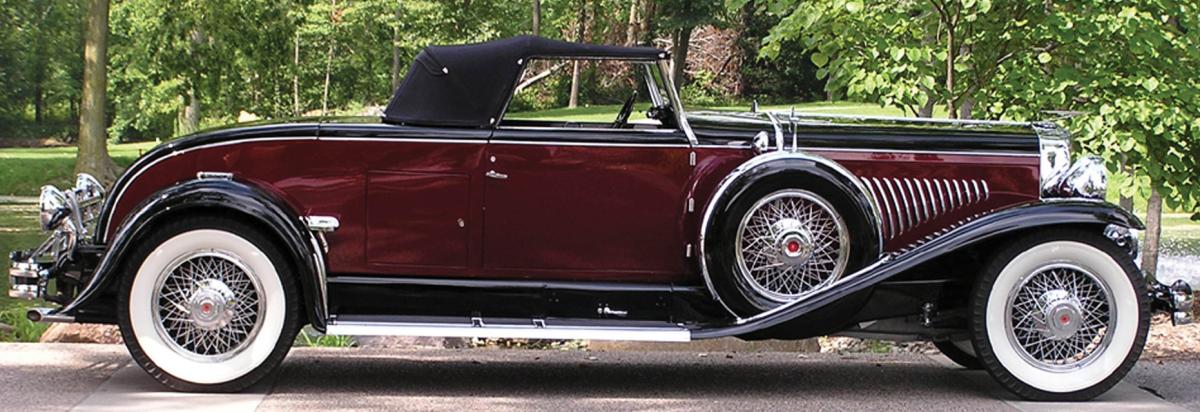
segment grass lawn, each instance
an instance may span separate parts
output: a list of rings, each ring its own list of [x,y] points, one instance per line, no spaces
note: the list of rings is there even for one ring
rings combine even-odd
[[[0,257],[4,258],[0,266],[3,270],[3,275],[0,279],[0,288],[5,292],[0,298],[0,321],[16,328],[16,335],[0,332],[0,341],[36,340],[47,325],[35,324],[24,318],[24,313],[28,307],[49,306],[46,302],[31,301],[9,298],[7,294],[8,288],[8,270],[9,264],[8,255],[12,250],[33,248],[45,239],[45,235],[37,229],[37,204],[24,204],[0,203]]]
[[[15,196],[38,196],[41,185],[52,184],[61,188],[73,186],[75,155],[77,150],[74,146],[38,148],[0,148],[0,195]],[[110,145],[109,150],[116,163],[122,167],[127,167],[140,155],[158,144],[154,142],[135,143]]]

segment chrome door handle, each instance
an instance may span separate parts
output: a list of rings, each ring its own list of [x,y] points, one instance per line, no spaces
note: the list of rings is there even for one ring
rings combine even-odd
[[[488,177],[493,179],[504,180],[508,178],[507,174],[500,173],[493,170],[489,170],[485,175]]]

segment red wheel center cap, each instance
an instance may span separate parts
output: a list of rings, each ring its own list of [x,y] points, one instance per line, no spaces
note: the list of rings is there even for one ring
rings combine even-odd
[[[799,242],[795,241],[790,241],[792,242],[788,242],[786,246],[787,250],[791,253],[795,253],[799,251],[801,247]]]
[[[211,312],[213,306],[209,303],[205,303],[201,305],[201,308],[202,312],[207,313]]]
[[[1066,325],[1070,323],[1070,316],[1065,314],[1060,317],[1060,323],[1063,323],[1061,324]]]

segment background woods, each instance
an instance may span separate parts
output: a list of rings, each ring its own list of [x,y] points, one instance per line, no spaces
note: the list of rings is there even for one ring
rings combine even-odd
[[[1109,165],[1113,198],[1135,199],[1153,223],[1163,209],[1196,213],[1200,203],[1200,6],[1193,0],[1070,1],[916,0],[398,0],[0,0],[0,146],[79,144],[78,169],[112,179],[118,168],[109,158],[105,143],[163,140],[239,120],[335,114],[363,114],[386,102],[414,55],[427,45],[475,42],[523,34],[594,43],[653,46],[671,50],[674,79],[690,107],[748,107],[752,100],[766,105],[841,100],[869,103],[913,116],[1026,120],[1058,118],[1066,113],[1079,150],[1103,156]],[[535,84],[512,105],[521,110],[613,104],[627,98],[599,80],[610,66],[594,62],[537,67],[557,74]],[[1154,228],[1147,241],[1147,270],[1153,272]],[[137,153],[123,153],[117,163],[126,164]]]

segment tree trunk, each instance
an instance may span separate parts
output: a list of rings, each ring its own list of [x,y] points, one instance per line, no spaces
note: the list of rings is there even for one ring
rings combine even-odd
[[[637,37],[638,31],[639,21],[637,13],[639,9],[639,0],[631,0],[630,2],[629,13],[627,21],[625,41],[625,46],[634,46],[639,42]]]
[[[293,115],[298,117],[302,115],[299,86],[300,62],[300,39],[299,32],[294,34],[294,51],[292,84],[293,92]]]
[[[107,45],[109,0],[89,0],[85,36],[83,84],[80,111],[80,128],[75,173],[90,173],[106,185],[115,181],[119,169],[109,156],[107,146],[105,105],[106,101],[107,73]]]
[[[678,29],[674,34],[672,48],[672,81],[677,91],[682,89],[686,73],[687,57],[690,46],[690,39],[694,28],[690,26],[686,26]]]
[[[187,135],[192,134],[198,131],[200,126],[200,102],[196,92],[195,86],[191,86],[186,97],[186,105],[184,109],[183,121],[181,127],[180,135]]]
[[[403,16],[403,11],[401,7],[397,7],[395,14],[397,22],[393,29],[393,34],[391,79],[392,91],[396,90],[399,86],[401,79],[401,51],[400,47],[401,35],[399,23]]]
[[[532,5],[532,34],[535,36],[540,36],[541,10],[541,4],[540,0],[533,0]]]
[[[1141,265],[1142,271],[1146,274],[1148,281],[1153,282],[1156,275],[1159,251],[1160,251],[1161,226],[1162,199],[1156,187],[1152,186],[1151,194],[1148,200],[1147,209],[1145,238],[1142,250],[1142,260]],[[1153,185],[1158,182],[1152,182]]]
[[[643,4],[643,12],[641,15],[641,22],[638,30],[642,39],[648,42],[652,41],[655,33],[654,18],[656,10],[656,1],[645,1]]]
[[[930,118],[933,116],[933,112],[937,102],[933,92],[927,89],[926,94],[929,96],[925,104],[921,106],[917,114],[918,117],[925,118]]]
[[[331,80],[332,61],[334,56],[335,40],[332,36],[329,40],[329,45],[327,51],[327,61],[324,80],[322,96],[322,116],[328,116],[328,99]],[[337,6],[336,0],[331,0],[331,14],[330,18],[331,24],[336,25],[336,19],[335,18]]]
[[[947,42],[946,75],[945,84],[947,95],[947,113],[950,119],[957,118],[958,108],[953,94],[954,86],[954,65],[956,57],[956,50],[954,46],[954,28],[951,24],[947,29]]]
[[[972,119],[972,114],[974,105],[976,104],[976,100],[972,97],[965,97],[961,99],[958,111],[958,119]]]
[[[44,119],[44,92],[43,81],[39,79],[35,81],[34,90],[34,97],[35,119],[35,124],[41,124]]]
[[[573,63],[570,92],[568,106],[570,108],[576,108],[578,105],[579,83],[580,77],[580,61],[576,59]],[[587,14],[586,9],[586,0],[581,0],[579,4],[578,29],[576,39],[577,42],[584,42],[584,37],[586,33]]]

